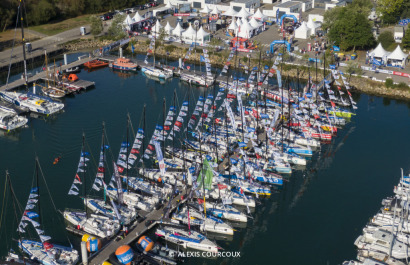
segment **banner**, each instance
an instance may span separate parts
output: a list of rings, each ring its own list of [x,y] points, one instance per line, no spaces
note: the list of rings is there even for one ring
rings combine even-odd
[[[156,149],[157,158],[159,165],[160,171],[163,178],[165,175],[165,165],[163,156],[162,151],[160,145],[160,143],[156,141],[154,141],[155,151]]]

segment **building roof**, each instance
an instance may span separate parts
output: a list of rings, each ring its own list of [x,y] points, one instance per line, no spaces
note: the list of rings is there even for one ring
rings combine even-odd
[[[293,1],[289,1],[287,2],[281,3],[275,6],[275,7],[288,8],[293,6],[300,5],[300,2]]]

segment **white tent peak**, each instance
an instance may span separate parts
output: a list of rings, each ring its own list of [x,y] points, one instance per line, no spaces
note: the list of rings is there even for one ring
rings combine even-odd
[[[202,38],[202,37],[210,35],[211,34],[207,32],[203,29],[202,25],[201,27],[197,32],[197,36],[198,38]]]
[[[171,33],[173,29],[173,28],[170,24],[168,20],[167,23],[165,27],[164,26],[164,30],[165,30],[167,34],[171,34]]]
[[[136,12],[133,18],[133,20],[135,23],[145,20],[145,18],[140,15],[139,12]]]
[[[210,13],[211,11],[208,6],[208,5],[205,4],[205,7],[199,12],[202,13]]]
[[[388,52],[382,47],[381,43],[379,43],[379,45],[369,54],[373,57],[382,58],[388,55],[390,53]]]
[[[235,30],[239,27],[238,26],[235,19],[232,19],[232,21],[229,27],[227,28],[230,30]]]
[[[225,16],[229,16],[233,17],[236,16],[237,13],[232,7],[231,5],[228,10],[225,12],[221,14]]]
[[[180,24],[181,23],[177,23],[177,24],[173,31],[172,30],[172,34],[176,36],[180,36],[184,31]]]
[[[158,20],[153,27],[152,31],[156,33],[160,33],[161,28],[163,28],[163,27],[159,22]]]
[[[313,21],[312,17],[311,16],[307,23],[307,26],[312,29],[316,29],[316,28],[320,27],[319,23]]]
[[[174,7],[169,0],[165,7],[168,8],[174,8]]]
[[[407,58],[408,56],[408,54],[404,53],[401,49],[401,48],[399,44],[394,51],[386,57],[389,59],[394,60],[402,60]]]
[[[234,16],[244,18],[248,18],[251,14],[244,8],[243,8]]]
[[[261,12],[259,8],[258,9],[256,13],[255,11],[255,14],[251,17],[259,20],[264,20],[266,17],[266,15],[265,15]]]
[[[124,22],[124,24],[129,26],[129,25],[133,24],[133,20],[131,19],[130,15],[127,15],[127,16],[124,21],[123,24]]]
[[[217,8],[216,4],[214,8],[211,12],[211,14],[218,15],[222,12]]]
[[[262,26],[263,25],[254,18],[256,17],[252,17],[252,18],[249,22],[252,27],[254,28],[258,28]]]

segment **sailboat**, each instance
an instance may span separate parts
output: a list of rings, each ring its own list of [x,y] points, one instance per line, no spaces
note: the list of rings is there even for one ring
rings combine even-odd
[[[41,220],[40,203],[41,198],[40,194],[39,177],[39,163],[37,158],[36,161],[36,178],[35,185],[31,189],[24,212],[18,227],[19,234],[25,234],[30,222],[39,237],[40,241],[29,239],[24,239],[24,237],[19,240],[19,247],[33,260],[38,260],[41,264],[48,265],[62,264],[67,265],[76,264],[79,259],[78,251],[72,248],[50,243],[52,238],[46,235],[44,230],[42,230]]]
[[[145,64],[146,65],[141,65],[141,72],[148,76],[164,79],[168,79],[172,77],[173,77],[173,71],[170,69],[168,69],[155,65],[155,45],[156,39],[155,35],[158,33],[154,33],[156,34],[152,37],[148,52],[144,62]],[[152,51],[153,49],[153,65],[151,66],[149,65],[147,60],[149,55],[150,55]]]
[[[68,221],[68,223],[76,229],[92,235],[97,236],[100,238],[109,238],[115,235],[121,228],[120,224],[118,220],[113,220],[105,216],[94,214],[89,215],[87,207],[83,210],[66,209],[63,213],[64,218]],[[85,151],[85,136],[83,133],[82,141],[82,145],[80,159],[76,173],[73,183],[70,188],[68,195],[74,196],[78,196],[80,192],[78,186],[83,185],[84,196],[85,195],[86,187],[86,179],[85,175],[86,171],[87,163],[89,160],[88,156],[91,155]]]
[[[28,120],[27,118],[19,116],[18,115],[15,110],[2,106],[0,106],[0,129],[2,129],[8,131],[14,130],[18,128],[22,127],[27,124]]]

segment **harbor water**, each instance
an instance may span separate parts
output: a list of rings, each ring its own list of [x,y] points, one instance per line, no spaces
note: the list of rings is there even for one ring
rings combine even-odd
[[[357,113],[330,144],[323,145],[304,169],[293,173],[282,189],[278,189],[270,198],[263,199],[252,214],[253,218],[245,227],[238,227],[233,238],[216,241],[225,251],[240,251],[240,258],[220,258],[216,259],[192,258],[187,260],[188,264],[340,264],[343,260],[356,258],[356,250],[353,243],[370,217],[381,207],[380,200],[393,194],[393,189],[400,177],[400,168],[410,171],[410,103],[361,94],[354,96],[358,103]],[[35,166],[35,155],[39,157],[41,167],[48,187],[42,186],[41,210],[41,220],[47,235],[52,236],[54,240],[69,245],[65,230],[62,216],[54,210],[53,201],[57,209],[84,207],[79,198],[67,195],[76,171],[80,153],[82,132],[86,137],[86,148],[92,155],[94,160],[98,159],[102,122],[105,122],[109,151],[107,157],[108,165],[117,158],[121,143],[126,140],[127,113],[129,113],[134,131],[141,126],[142,108],[146,104],[147,121],[146,135],[151,136],[156,124],[162,124],[163,98],[166,98],[166,112],[173,103],[173,94],[176,90],[178,108],[190,90],[191,101],[196,101],[199,95],[212,93],[212,88],[190,88],[175,78],[162,84],[147,78],[140,73],[134,74],[115,72],[108,68],[95,71],[78,73],[79,78],[95,82],[95,88],[63,100],[66,106],[64,112],[51,117],[41,117],[30,119],[28,127],[12,133],[0,132],[0,188],[2,200],[5,175],[5,169],[9,171],[18,200],[24,206],[32,183]],[[15,246],[12,239],[17,239],[15,214],[9,210],[6,227],[1,227],[0,256],[5,255],[10,247]],[[88,184],[95,177],[96,169],[95,163],[89,165]],[[80,239],[70,234],[68,239],[76,246]],[[53,165],[53,160],[61,155],[60,163]],[[47,187],[53,199],[48,196]]]

